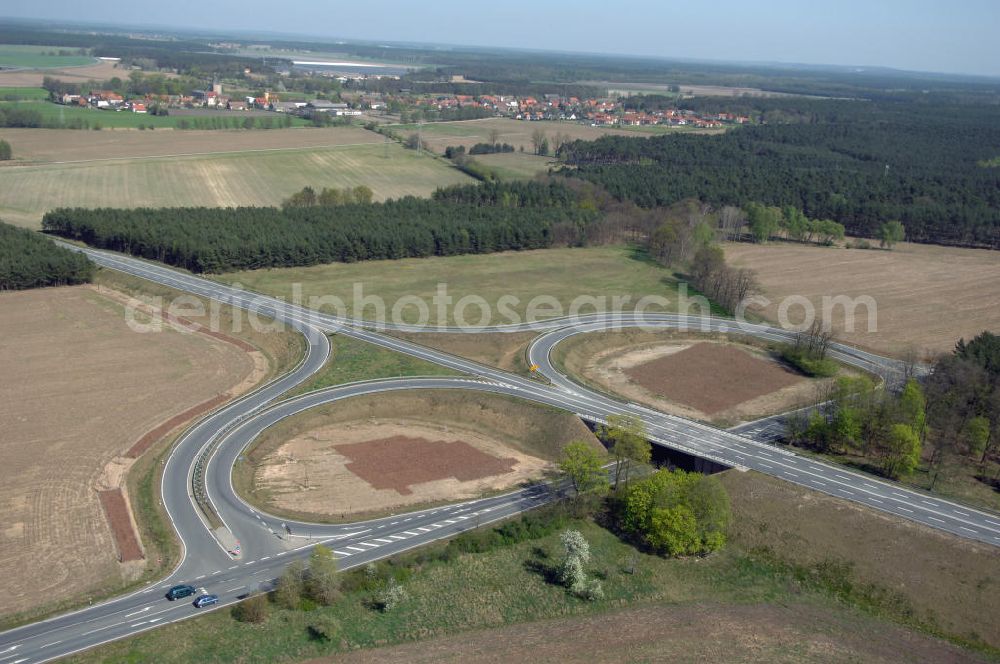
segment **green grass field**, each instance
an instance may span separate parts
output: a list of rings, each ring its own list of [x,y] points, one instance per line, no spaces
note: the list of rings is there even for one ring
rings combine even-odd
[[[455,376],[459,374],[442,366],[340,335],[331,335],[331,355],[326,365],[308,382],[293,391],[292,395],[356,381],[407,376]]]
[[[502,180],[530,179],[541,173],[546,173],[550,167],[558,167],[559,163],[552,158],[534,155],[527,153],[514,152],[483,155],[475,155],[473,159],[491,168]]]
[[[94,63],[95,59],[89,56],[76,54],[78,49],[55,46],[13,45],[0,44],[0,66],[8,68],[53,68],[84,65]],[[72,53],[60,55],[60,51]]]
[[[38,229],[41,217],[47,210],[63,206],[101,207],[182,206],[247,206],[279,205],[283,199],[307,185],[316,188],[370,186],[378,199],[409,195],[426,196],[439,186],[473,182],[471,178],[427,155],[421,155],[394,144],[384,145],[353,145],[316,149],[237,152],[205,156],[119,160],[0,168],[0,219]]]
[[[0,86],[0,101],[8,102],[11,101],[20,101],[24,100],[31,101],[46,100],[48,97],[48,93],[44,88],[28,87],[4,87]]]
[[[245,117],[254,117],[258,121],[269,116],[276,125],[285,118],[276,114],[246,114],[221,110],[211,114],[197,116],[177,113],[165,116],[156,116],[149,114],[134,113],[126,110],[115,111],[64,105],[45,101],[21,101],[16,104],[17,109],[39,111],[45,125],[58,128],[62,126],[72,129],[84,130],[122,128],[177,128],[179,123],[187,122],[190,126],[198,119],[219,117],[227,122],[235,120],[242,122]],[[309,124],[305,119],[292,117],[292,126],[305,126]],[[0,107],[11,106],[7,103],[0,103]],[[13,88],[32,90],[34,88]],[[0,101],[4,98],[0,92]]]
[[[375,295],[384,301],[386,315],[391,321],[393,307],[404,296],[416,296],[428,305],[428,324],[455,324],[457,312],[470,325],[480,324],[481,310],[469,302],[460,312],[459,301],[466,296],[478,296],[486,301],[493,324],[509,323],[514,314],[523,320],[535,296],[549,296],[552,306],[536,306],[547,303],[536,301],[532,318],[541,319],[555,315],[553,309],[558,305],[566,315],[574,299],[580,296],[606,297],[606,310],[612,309],[612,296],[627,296],[629,310],[645,295],[665,296],[671,301],[667,307],[649,306],[648,311],[674,310],[677,304],[676,279],[670,272],[625,247],[610,247],[564,248],[494,254],[320,265],[311,267],[261,270],[230,273],[213,278],[226,283],[238,282],[249,289],[273,295],[291,297],[294,283],[300,285],[304,306],[317,306],[327,312],[335,312],[338,305],[333,302],[309,302],[312,297],[334,296],[343,302],[349,315],[371,319],[377,318],[375,305],[360,308],[360,299]],[[437,294],[438,284],[447,284],[447,295],[453,297],[453,305],[447,307],[442,321],[432,298]],[[412,323],[420,321],[417,306],[400,304],[398,311],[403,322]],[[580,300],[578,313],[593,312],[593,305]],[[515,296],[519,301],[499,302],[502,296]]]

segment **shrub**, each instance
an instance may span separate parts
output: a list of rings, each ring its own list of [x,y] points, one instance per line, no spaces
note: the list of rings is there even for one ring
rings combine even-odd
[[[830,377],[836,375],[838,368],[836,362],[827,358],[812,357],[802,349],[789,345],[782,345],[779,350],[779,354],[782,359],[805,375],[812,377]]]
[[[705,554],[720,548],[725,544],[725,533],[731,519],[729,496],[717,478],[678,470],[674,471],[660,470],[647,478],[632,483],[621,496],[612,501],[612,510],[617,526],[624,532],[657,552],[671,556]]]
[[[231,612],[234,619],[241,622],[257,624],[261,624],[267,621],[269,614],[269,603],[266,595],[260,594],[256,594],[234,606]]]
[[[277,582],[274,592],[275,602],[280,606],[287,609],[296,609],[301,607],[304,582],[305,565],[300,561],[296,561],[288,566]]]
[[[339,622],[334,616],[327,614],[323,614],[315,617],[307,626],[307,631],[312,638],[320,641],[329,642],[336,638],[340,632],[341,626]]]
[[[376,595],[375,604],[378,609],[383,612],[389,612],[398,606],[398,604],[407,599],[408,595],[406,591],[394,578],[390,578]]]

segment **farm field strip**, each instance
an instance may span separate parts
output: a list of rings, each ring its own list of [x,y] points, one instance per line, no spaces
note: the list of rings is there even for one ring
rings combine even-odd
[[[253,152],[258,150],[283,148],[316,149],[343,145],[368,143],[382,145],[384,138],[366,130],[354,127],[321,128],[295,127],[284,129],[258,130],[203,130],[131,131],[107,130],[97,131],[11,128],[2,129],[3,138],[13,145],[15,162],[81,162],[103,160],[111,158],[125,159],[183,154]]]
[[[362,144],[321,149],[231,153],[209,156],[123,160],[94,163],[27,166],[0,169],[0,218],[36,228],[46,210],[66,206],[96,207],[223,206],[276,205],[302,187],[350,187],[368,185],[379,199],[409,195],[424,196],[440,186],[470,182],[470,178],[433,159],[405,150],[396,144],[367,146]]]

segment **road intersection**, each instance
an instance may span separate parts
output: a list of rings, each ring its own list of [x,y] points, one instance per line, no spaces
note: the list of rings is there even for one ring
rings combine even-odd
[[[553,348],[569,337],[614,327],[679,328],[736,332],[770,340],[789,340],[789,332],[763,325],[740,325],[730,320],[666,314],[590,316],[456,331],[466,333],[540,331],[527,352],[546,382],[520,376],[388,335],[384,331],[425,331],[407,325],[376,325],[325,314],[134,258],[67,245],[86,254],[99,265],[275,319],[304,334],[308,351],[295,369],[213,412],[183,433],[166,461],[161,488],[164,506],[183,546],[182,560],[169,576],[141,590],[91,607],[0,633],[0,664],[24,664],[47,661],[199,614],[187,601],[168,602],[163,595],[175,583],[190,583],[220,596],[220,608],[270,584],[290,560],[307,556],[314,545],[324,543],[331,547],[345,570],[529,510],[552,499],[556,488],[536,486],[480,500],[355,523],[334,525],[293,522],[263,513],[242,500],[233,489],[230,471],[241,453],[263,430],[296,413],[341,399],[401,390],[477,390],[523,398],[573,412],[591,423],[605,423],[608,415],[626,413],[641,416],[654,443],[738,469],[750,469],[960,536],[1000,547],[1000,517],[778,448],[768,442],[775,422],[754,423],[731,432],[663,413],[591,390],[558,371],[550,359]],[[453,369],[464,377],[406,378],[367,381],[337,386],[281,400],[282,396],[320,370],[330,355],[329,333],[338,333]],[[837,359],[885,377],[901,372],[899,362],[836,343],[830,353]],[[194,490],[197,472],[210,510],[241,543],[240,557],[233,557],[215,535]]]

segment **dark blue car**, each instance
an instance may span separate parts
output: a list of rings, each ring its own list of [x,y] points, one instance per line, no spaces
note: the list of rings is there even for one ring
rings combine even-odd
[[[200,608],[218,603],[219,599],[218,595],[212,594],[205,594],[200,596],[194,601],[194,605],[196,608]]]
[[[166,597],[171,601],[189,596],[195,594],[196,590],[193,586],[184,584],[174,586],[166,593]]]

